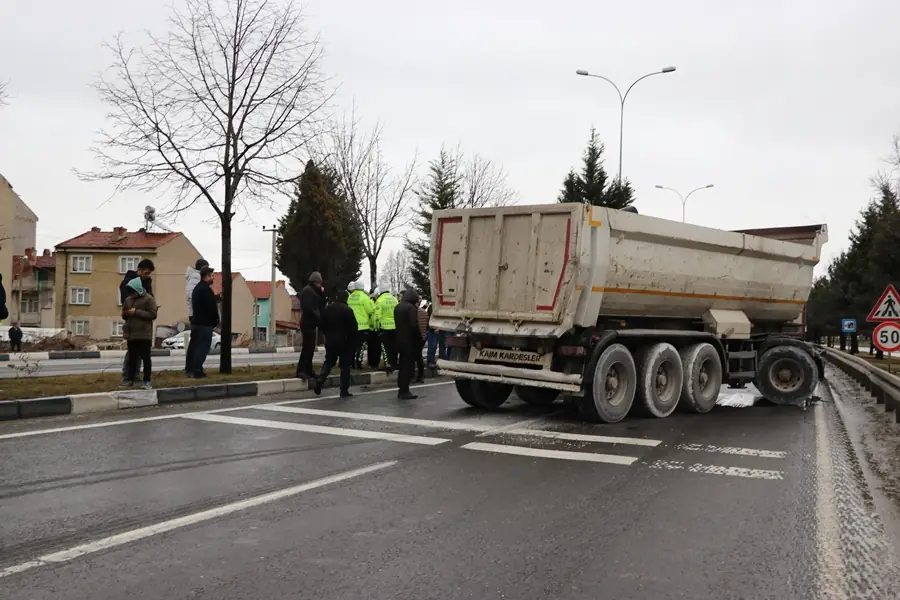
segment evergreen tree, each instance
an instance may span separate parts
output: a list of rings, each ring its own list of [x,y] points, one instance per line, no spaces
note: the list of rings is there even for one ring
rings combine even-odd
[[[321,170],[310,159],[296,185],[296,192],[286,214],[280,219],[276,243],[276,265],[289,280],[293,288],[298,292],[308,283],[309,275],[316,270],[322,274],[327,297],[332,298],[338,290],[345,289],[349,282],[357,280],[361,274],[360,267],[363,257],[363,242],[361,232],[348,200],[338,192],[334,176],[326,170]]]
[[[570,170],[564,180],[562,190],[559,197],[559,202],[576,202],[620,209],[629,206],[633,203],[633,190],[628,180],[623,184],[608,177],[603,164],[603,158],[604,146],[597,137],[596,130],[592,128],[589,140],[583,156],[583,163],[581,173]]]
[[[424,298],[431,300],[429,269],[429,254],[431,242],[431,227],[433,211],[437,210],[457,208],[462,200],[461,193],[464,181],[460,169],[459,158],[443,148],[437,158],[431,162],[425,182],[416,192],[420,202],[420,207],[417,213],[416,228],[422,235],[417,238],[408,238],[406,245],[410,258],[410,277],[414,286],[421,291]]]

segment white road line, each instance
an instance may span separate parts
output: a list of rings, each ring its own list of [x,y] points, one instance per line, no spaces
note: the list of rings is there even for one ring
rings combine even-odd
[[[774,451],[735,447],[723,447],[711,445],[691,444],[679,444],[674,447],[679,450],[694,451],[713,453],[718,453],[732,455],[747,456],[782,459],[786,457],[786,452],[782,451]]]
[[[578,452],[538,449],[528,447],[477,442],[472,442],[461,447],[466,449],[496,453],[508,454],[532,457],[603,463],[629,465],[637,461],[637,457],[613,455],[596,453]]]
[[[260,410],[286,413],[360,420],[411,425],[452,430],[477,432],[495,430],[497,425],[459,421],[444,421],[362,413],[303,408],[288,406],[275,405],[259,407]]]
[[[83,556],[103,551],[147,538],[258,506],[287,498],[314,489],[354,478],[391,467],[398,461],[387,461],[352,470],[243,500],[114,535],[70,548],[65,550],[43,555],[29,561],[0,570],[0,579],[39,567],[67,562]]]
[[[328,395],[294,400],[290,400],[252,405],[245,405],[227,408],[167,415],[116,420],[112,421],[60,427],[46,429],[25,431],[7,434],[0,434],[0,440],[27,437],[48,434],[107,427],[130,424],[181,418],[189,415],[212,414],[231,412],[274,405],[284,405],[305,403],[340,398],[340,395]],[[355,392],[355,396],[379,394],[390,392],[391,388],[359,392]],[[416,389],[452,384],[452,381],[410,386]]]
[[[672,461],[658,460],[648,464],[649,467],[655,469],[678,470],[682,470],[694,473],[708,474],[730,476],[755,479],[780,480],[784,480],[784,472],[777,470],[772,470],[752,469],[740,467],[733,467],[696,463],[690,464],[679,461]]]
[[[551,439],[556,439],[570,441],[577,441],[612,444],[626,444],[630,445],[654,447],[662,443],[662,441],[642,438],[633,438],[584,434],[567,433],[563,432],[528,429],[508,429],[501,432],[506,435],[513,435],[532,436]]]
[[[830,443],[824,405],[817,402],[814,406],[816,434],[816,481],[817,549],[820,590],[823,599],[849,598],[846,569],[841,548],[840,535],[840,526],[834,492],[834,475]]]
[[[383,432],[311,425],[297,423],[207,414],[197,414],[195,415],[185,415],[185,419],[237,425],[242,425],[322,434],[357,438],[385,440],[390,441],[426,445],[437,445],[450,441],[446,439],[431,437],[406,435]]]

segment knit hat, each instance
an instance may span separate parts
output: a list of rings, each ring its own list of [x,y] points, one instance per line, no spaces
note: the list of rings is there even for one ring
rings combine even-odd
[[[140,296],[144,296],[145,291],[140,277],[135,277],[129,281],[125,286],[129,288]]]

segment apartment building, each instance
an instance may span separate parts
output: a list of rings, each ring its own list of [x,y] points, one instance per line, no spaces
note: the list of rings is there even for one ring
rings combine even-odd
[[[253,315],[253,340],[259,342],[266,342],[270,319],[273,290],[271,281],[247,281],[254,300]],[[274,289],[274,308],[276,315],[276,336],[275,345],[281,346],[293,344],[293,333],[299,329],[299,324],[292,322],[292,301],[284,280],[278,280]]]
[[[141,260],[147,258],[154,262],[153,291],[160,310],[156,325],[174,326],[187,320],[184,274],[187,266],[195,263],[201,255],[182,232],[164,233],[149,232],[143,229],[131,233],[121,226],[106,232],[95,226],[91,230],[57,245],[55,283],[56,290],[55,315],[57,326],[68,330],[70,334],[100,340],[121,338],[123,324],[119,291],[119,286],[126,272],[135,269]]]
[[[36,225],[38,221],[38,217],[22,200],[14,190],[11,183],[0,174],[0,273],[3,279],[4,287],[9,288],[13,279],[14,256],[24,256],[27,249],[36,247]]]
[[[240,273],[232,273],[232,334],[235,341],[245,338],[250,339],[252,334],[254,305],[254,298],[248,283]],[[221,306],[223,286],[221,273],[217,272],[213,276],[212,289],[219,303],[219,314],[223,314]]]
[[[9,323],[18,323],[21,327],[56,328],[55,309],[55,281],[56,257],[49,249],[45,249],[39,256],[32,248],[28,248],[24,255],[13,257],[12,281],[6,285],[8,297],[8,308],[10,315]]]

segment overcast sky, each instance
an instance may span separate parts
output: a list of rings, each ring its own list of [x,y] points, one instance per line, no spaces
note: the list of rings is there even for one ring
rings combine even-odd
[[[575,76],[579,67],[602,74],[624,86],[645,73],[673,64],[678,71],[641,81],[631,92],[625,110],[624,171],[635,187],[639,211],[679,220],[682,208],[676,195],[655,188],[656,183],[686,191],[712,182],[716,188],[695,193],[688,205],[688,222],[729,229],[827,222],[831,231],[825,261],[842,249],[858,211],[872,195],[869,179],[882,166],[892,135],[900,130],[900,37],[900,3],[895,0],[820,1],[802,0],[744,2],[644,0],[633,2],[466,0],[439,3],[408,0],[313,0],[304,4],[309,30],[320,32],[327,54],[323,67],[341,87],[334,110],[340,111],[354,101],[363,118],[384,122],[387,157],[400,167],[417,150],[424,160],[434,157],[443,143],[481,154],[504,167],[521,203],[555,202],[565,171],[577,164],[592,125],[607,145],[607,170],[617,170],[619,103],[614,89],[604,81]],[[110,198],[110,187],[78,181],[71,168],[94,166],[88,149],[105,113],[89,83],[110,61],[101,43],[118,32],[163,31],[169,2],[162,0],[46,0],[42,2],[9,1],[0,10],[0,80],[7,80],[12,99],[0,113],[0,171],[39,216],[38,243],[46,248],[95,226],[139,228],[144,205],[165,206],[167,198],[129,194]],[[234,268],[255,279],[268,279],[270,238],[258,229],[277,220],[280,212],[259,212],[236,233]],[[210,207],[201,207],[175,224],[216,267],[220,264],[218,233],[209,223]]]

